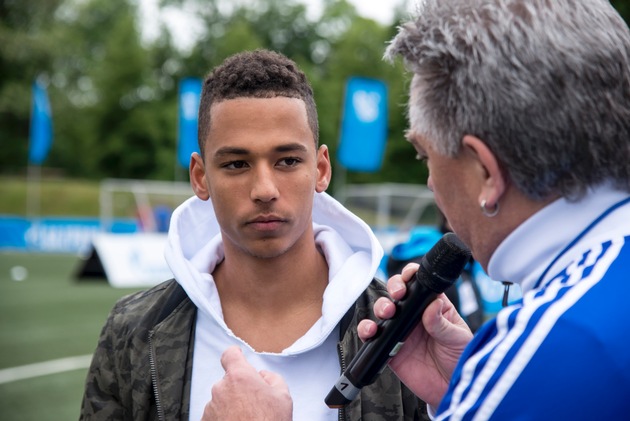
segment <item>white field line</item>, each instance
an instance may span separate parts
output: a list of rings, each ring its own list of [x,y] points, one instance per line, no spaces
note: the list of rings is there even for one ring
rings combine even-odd
[[[14,367],[4,369],[0,369],[0,384],[36,377],[70,371],[89,367],[92,358],[92,354],[79,356],[70,357],[53,360],[37,363]]]

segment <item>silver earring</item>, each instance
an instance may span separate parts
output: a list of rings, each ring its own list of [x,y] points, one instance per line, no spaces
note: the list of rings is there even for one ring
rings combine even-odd
[[[483,199],[480,205],[482,213],[487,217],[493,217],[497,215],[499,211],[499,206],[498,202],[495,204],[494,209],[488,210],[487,206],[486,208],[486,203],[487,203],[486,199]]]

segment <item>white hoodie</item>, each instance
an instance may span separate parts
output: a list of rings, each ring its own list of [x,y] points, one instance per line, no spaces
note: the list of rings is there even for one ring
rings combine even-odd
[[[326,193],[316,193],[314,198],[313,221],[315,240],[325,256],[329,267],[329,284],[324,293],[322,316],[305,335],[280,353],[259,353],[235,335],[224,322],[220,299],[211,273],[224,256],[222,239],[211,202],[192,197],[175,210],[171,220],[165,256],[168,264],[178,282],[198,308],[194,347],[190,419],[196,421],[201,418],[205,404],[211,399],[211,386],[225,375],[219,360],[221,355],[228,346],[238,345],[249,362],[258,370],[269,370],[280,374],[288,384],[293,400],[293,420],[337,420],[337,411],[329,409],[323,401],[341,373],[336,346],[339,336],[337,326],[343,316],[366,288],[375,275],[383,255],[383,249],[367,224],[354,215]]]

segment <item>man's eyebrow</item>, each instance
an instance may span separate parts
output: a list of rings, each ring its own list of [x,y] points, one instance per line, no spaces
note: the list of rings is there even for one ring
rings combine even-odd
[[[288,143],[290,144],[285,144],[277,146],[275,149],[278,152],[291,152],[295,151],[304,152],[308,152],[308,150],[306,146],[300,143]]]
[[[218,149],[214,154],[215,157],[219,157],[230,155],[239,155],[243,156],[251,153],[249,149],[238,147],[231,147],[227,146]],[[285,153],[286,152],[308,152],[308,148],[304,145],[300,143],[294,142],[296,143],[290,143],[278,145],[274,149],[275,152]]]
[[[251,152],[245,148],[233,147],[222,147],[217,150],[214,154],[215,157],[219,157],[229,155],[246,155]]]

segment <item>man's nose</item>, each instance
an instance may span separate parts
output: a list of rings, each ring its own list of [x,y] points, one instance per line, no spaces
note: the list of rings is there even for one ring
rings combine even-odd
[[[266,202],[276,199],[279,194],[275,177],[272,169],[264,167],[265,168],[258,168],[255,174],[251,191],[251,200]]]

